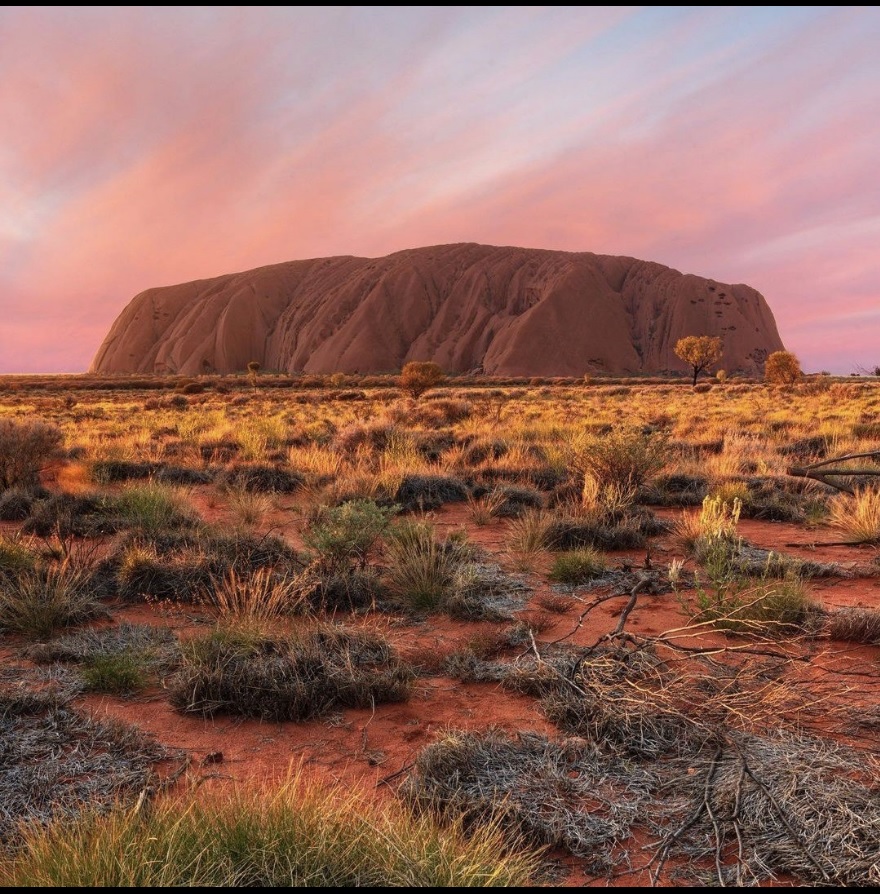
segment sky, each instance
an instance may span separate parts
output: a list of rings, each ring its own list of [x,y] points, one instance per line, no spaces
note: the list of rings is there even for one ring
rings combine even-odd
[[[461,241],[633,256],[729,283],[746,282],[766,296],[785,344],[809,371],[844,373],[880,366],[880,7],[183,7],[0,7],[0,372],[85,372],[112,321],[141,290],[291,260],[338,255],[377,256],[408,248]]]

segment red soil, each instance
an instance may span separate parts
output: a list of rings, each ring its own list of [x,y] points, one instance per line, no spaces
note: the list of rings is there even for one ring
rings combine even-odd
[[[222,717],[207,719],[175,713],[160,688],[135,700],[93,695],[82,698],[82,703],[97,714],[116,717],[138,726],[168,746],[183,749],[192,758],[185,779],[214,786],[234,782],[260,782],[284,773],[291,765],[302,762],[332,784],[355,787],[378,798],[388,798],[419,750],[449,729],[534,730],[553,737],[559,732],[542,717],[536,699],[512,693],[495,684],[463,684],[443,675],[419,678],[414,694],[407,703],[379,705],[373,710],[348,710],[318,721],[277,723]],[[380,620],[352,619],[354,623],[378,623],[403,655],[440,670],[443,657],[475,635],[490,633],[504,624],[456,622],[440,616],[416,622],[382,616]],[[584,603],[575,600],[565,614],[550,614],[539,603],[552,592],[543,572],[527,575],[535,591],[522,615],[539,613],[547,626],[536,638],[545,643],[567,636],[566,642],[589,645],[614,629],[628,596],[608,600],[589,613],[580,628],[576,625]],[[753,544],[812,559],[867,565],[878,551],[854,547],[823,547],[820,541],[834,539],[825,532],[774,522],[742,521],[741,534]],[[637,634],[656,635],[685,625],[687,620],[675,594],[639,596],[626,628]],[[880,578],[824,579],[809,583],[810,591],[826,606],[880,606]],[[496,520],[483,527],[475,526],[466,507],[446,507],[432,518],[440,531],[466,528],[471,539],[491,553],[503,566],[510,563],[504,552],[506,521]],[[184,636],[203,628],[205,621],[193,607],[136,606],[114,608],[114,619],[168,625]],[[878,648],[824,644],[835,656],[826,660],[850,668],[877,661]],[[293,513],[293,501],[280,501],[267,525],[298,546],[300,518]],[[653,561],[663,565],[684,554],[672,535],[653,539]],[[226,521],[220,502],[202,490],[193,498],[206,521]],[[561,885],[609,884],[586,878],[573,860],[565,860],[571,871]],[[645,560],[644,551],[611,553],[611,564],[627,560],[637,566]],[[621,877],[614,883],[623,886],[648,884],[645,873]],[[661,516],[677,517],[678,511],[658,510]],[[631,851],[638,860],[638,841]]]

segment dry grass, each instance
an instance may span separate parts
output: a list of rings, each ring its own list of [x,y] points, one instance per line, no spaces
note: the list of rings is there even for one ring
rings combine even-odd
[[[20,844],[21,822],[43,825],[55,819],[63,826],[86,812],[102,813],[114,807],[130,807],[153,780],[153,765],[173,754],[136,729],[109,721],[99,721],[72,706],[70,698],[52,690],[32,691],[19,668],[16,685],[0,684],[0,729],[3,745],[0,779],[0,844]]]
[[[78,821],[27,832],[17,855],[0,862],[0,884],[16,887],[124,888],[129,887],[323,887],[346,888],[377,887],[517,887],[527,885],[538,864],[533,854],[503,852],[497,829],[465,830],[459,825],[442,829],[428,817],[417,818],[393,805],[382,809],[355,794],[326,789],[300,770],[278,784],[260,788],[238,788],[230,797],[190,797],[180,804],[168,800],[140,813],[119,809],[106,816],[90,815]]]
[[[303,612],[308,605],[307,577],[304,573],[290,577],[280,577],[272,568],[262,568],[251,574],[244,574],[231,569],[222,580],[213,584],[207,591],[206,601],[215,607],[221,623],[240,625],[256,629],[268,629],[269,625],[283,617]]]
[[[90,493],[62,470],[49,496],[33,487],[0,494],[0,513],[36,539],[0,543],[0,577],[9,582],[51,565],[79,542],[101,543],[108,557],[93,568],[94,592],[129,598],[209,597],[221,616],[221,629],[193,641],[172,691],[180,709],[289,719],[407,696],[413,673],[380,645],[351,632],[317,632],[290,612],[376,611],[406,606],[443,611],[468,621],[517,617],[503,632],[489,624],[467,626],[472,647],[456,652],[447,671],[532,694],[566,739],[451,732],[425,767],[425,810],[504,825],[510,842],[556,843],[582,854],[600,874],[648,860],[647,874],[668,882],[671,859],[685,884],[760,884],[786,872],[802,884],[876,884],[877,798],[870,762],[810,741],[802,731],[845,728],[846,679],[874,685],[874,663],[822,686],[800,670],[804,652],[836,639],[874,645],[880,634],[873,609],[819,612],[792,572],[839,577],[871,572],[775,558],[739,542],[737,517],[820,522],[827,506],[843,540],[878,544],[877,491],[832,499],[823,485],[784,478],[787,466],[880,447],[880,390],[851,382],[778,391],[734,379],[699,396],[672,383],[461,380],[414,407],[383,379],[261,376],[256,384],[230,377],[178,382],[176,392],[156,387],[157,380],[70,380],[63,396],[53,380],[14,381],[0,399],[0,418],[18,423],[35,418],[61,429],[73,469],[94,469],[102,483]],[[682,523],[680,532],[700,563],[696,592],[692,573],[679,567],[680,598],[698,620],[653,638],[626,631],[572,651],[540,645],[568,629],[557,610],[584,616],[610,594],[601,589],[560,605],[544,593],[526,610],[529,589],[460,539],[439,534],[391,537],[353,517],[350,500],[368,499],[390,515],[392,503],[425,514],[469,497],[473,524],[525,513],[494,525],[486,541],[505,535],[508,561],[531,570],[548,561],[547,548],[650,549],[657,579],[667,579],[654,541],[663,528],[643,505],[695,506],[708,493],[702,512]],[[273,520],[292,507],[302,515],[310,562],[265,530],[272,493],[286,493]],[[238,521],[227,531],[210,530],[190,512],[196,495],[211,510],[230,508]],[[97,648],[93,656],[52,670],[82,688],[81,668],[121,654]],[[642,570],[607,572],[601,585],[631,592]],[[148,846],[118,818],[112,834],[137,856]],[[625,854],[633,804],[647,850]],[[126,680],[126,667],[97,667],[99,686]],[[433,654],[421,663],[425,673],[440,674],[443,661]],[[69,634],[49,645],[89,651]],[[232,874],[224,882],[238,886],[264,877]],[[184,482],[191,491],[155,490],[166,481]],[[421,619],[397,617],[402,637]],[[862,732],[876,722],[868,704]],[[232,486],[231,506],[218,488]]]
[[[208,716],[221,713],[281,721],[302,720],[344,707],[368,707],[377,703],[403,701],[408,697],[414,677],[413,670],[399,660],[382,634],[366,629],[355,629],[327,623],[311,623],[288,636],[270,636],[247,625],[221,626],[209,634],[189,640],[183,646],[183,665],[170,683],[170,701],[180,711]]]
[[[856,492],[855,495],[841,494],[832,500],[829,523],[854,543],[876,544],[880,542],[880,488],[864,487]]]

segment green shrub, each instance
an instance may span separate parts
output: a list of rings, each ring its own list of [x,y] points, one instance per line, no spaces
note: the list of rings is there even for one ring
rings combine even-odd
[[[769,561],[765,573],[758,581],[742,572],[736,546],[724,538],[715,538],[707,541],[703,549],[702,560],[705,571],[705,579],[695,574],[695,602],[689,612],[694,623],[711,623],[715,628],[738,633],[752,633],[764,636],[778,636],[802,633],[815,634],[821,625],[823,613],[819,605],[807,595],[803,580],[795,574],[790,574],[781,580],[770,580],[771,565]]]
[[[396,511],[396,507],[380,507],[372,500],[352,500],[335,507],[322,507],[303,535],[303,540],[309,548],[315,551],[326,570],[334,571],[356,564],[363,568],[369,555],[387,528]]]
[[[550,572],[550,579],[557,582],[575,585],[585,584],[602,575],[606,569],[604,558],[594,549],[587,547],[562,553],[556,557]]]

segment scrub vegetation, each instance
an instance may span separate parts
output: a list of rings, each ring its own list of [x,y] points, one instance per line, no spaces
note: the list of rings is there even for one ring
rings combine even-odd
[[[880,385],[804,374],[781,358],[761,382],[728,374],[692,384],[717,361],[713,345],[690,345],[691,380],[454,377],[419,363],[400,376],[288,376],[257,368],[227,377],[9,377],[0,383],[0,883],[11,885],[512,886],[600,881],[693,885],[880,885],[880,778],[874,745],[880,722]],[[249,775],[235,762],[163,739],[176,723],[184,743],[216,731],[290,743],[287,765]]]

